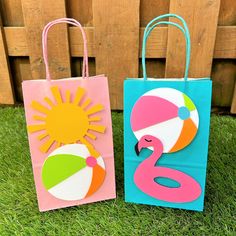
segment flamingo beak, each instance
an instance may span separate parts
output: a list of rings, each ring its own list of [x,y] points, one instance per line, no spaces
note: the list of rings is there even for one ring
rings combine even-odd
[[[135,146],[135,151],[137,155],[138,157],[140,153],[139,145],[139,142],[137,142]]]

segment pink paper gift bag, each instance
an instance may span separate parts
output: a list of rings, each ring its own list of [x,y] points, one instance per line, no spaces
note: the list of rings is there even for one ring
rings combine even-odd
[[[115,198],[115,182],[112,131],[110,106],[108,86],[108,82],[106,77],[102,75],[89,77],[86,35],[80,23],[73,19],[63,18],[51,22],[46,25],[43,31],[42,39],[43,49],[43,54],[46,70],[46,80],[38,80],[24,81],[22,85],[27,126],[33,170],[38,200],[39,210],[43,211],[88,203]],[[83,72],[81,78],[69,78],[58,80],[51,80],[48,63],[47,50],[47,36],[49,28],[58,23],[67,23],[79,27],[82,33],[84,44]]]

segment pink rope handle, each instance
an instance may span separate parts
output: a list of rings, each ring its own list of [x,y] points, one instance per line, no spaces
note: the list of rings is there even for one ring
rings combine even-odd
[[[51,77],[49,69],[48,59],[47,40],[48,32],[51,27],[56,24],[62,23],[66,23],[79,27],[81,31],[83,39],[84,45],[84,53],[83,62],[82,77],[84,78],[88,78],[89,76],[88,61],[87,42],[86,36],[85,32],[83,28],[79,22],[72,18],[60,18],[50,22],[44,27],[42,35],[42,41],[43,57],[45,65],[46,73],[46,78],[49,82],[51,79]]]

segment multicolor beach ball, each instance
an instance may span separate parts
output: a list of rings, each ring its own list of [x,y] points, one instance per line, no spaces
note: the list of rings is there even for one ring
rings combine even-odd
[[[59,148],[55,150],[49,155],[44,164],[42,170],[42,181],[44,186],[50,194],[59,199],[66,200],[80,200],[88,197],[98,190],[98,189],[102,184],[104,180],[105,176],[105,165],[102,157],[100,156],[96,158],[90,155],[88,148],[83,144],[69,144]]]
[[[137,100],[132,110],[131,117],[131,127],[138,141],[143,135],[151,135],[156,137],[162,141],[164,150],[163,153],[169,153],[179,151],[191,143],[197,133],[199,122],[198,112],[192,100],[185,94],[173,88],[159,88],[148,91]]]

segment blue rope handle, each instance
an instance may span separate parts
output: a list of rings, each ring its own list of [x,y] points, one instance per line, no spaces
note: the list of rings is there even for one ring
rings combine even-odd
[[[145,48],[146,46],[146,45],[148,37],[154,28],[158,25],[163,24],[172,25],[180,29],[183,33],[185,36],[185,32],[184,28],[177,24],[177,23],[165,21],[161,21],[156,23],[150,27],[146,34],[146,36],[144,40],[145,40]],[[187,39],[186,41],[186,53],[188,49],[187,46]],[[186,40],[186,37],[185,38]],[[144,59],[145,61],[145,58]]]
[[[177,15],[173,14],[166,14],[155,18],[149,22],[144,31],[143,41],[142,46],[142,60],[143,76],[144,80],[147,80],[146,67],[146,57],[145,59],[146,53],[146,47],[147,39],[149,35],[156,26],[162,24],[166,24],[175,26],[180,29],[183,33],[185,37],[186,43],[186,65],[184,77],[184,81],[187,81],[189,68],[190,60],[191,47],[190,36],[188,28],[186,23],[184,19],[181,17]],[[163,18],[167,18],[165,17],[174,17],[178,19],[182,22],[183,26],[184,27],[182,27],[176,23],[167,21],[162,21],[155,23],[157,21]]]

